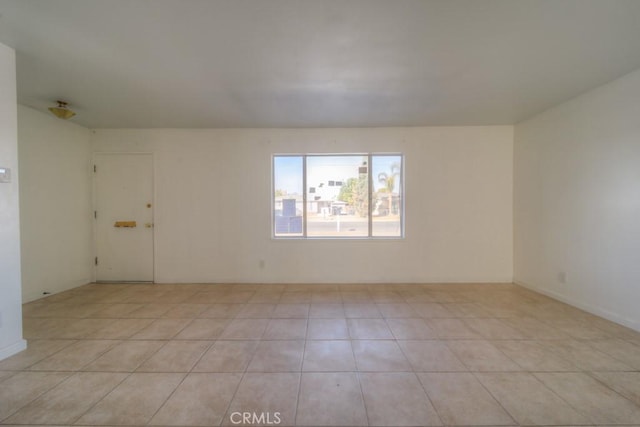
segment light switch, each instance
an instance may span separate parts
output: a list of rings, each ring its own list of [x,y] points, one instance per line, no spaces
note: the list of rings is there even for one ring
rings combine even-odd
[[[0,183],[10,183],[11,181],[11,169],[3,167],[0,167]]]

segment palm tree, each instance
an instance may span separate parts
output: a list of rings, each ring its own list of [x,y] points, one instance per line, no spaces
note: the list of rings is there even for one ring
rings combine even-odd
[[[399,163],[393,163],[390,167],[390,173],[382,172],[378,174],[378,182],[384,185],[381,189],[377,190],[380,192],[384,192],[388,194],[388,203],[389,215],[391,215],[392,211],[393,195],[393,191],[395,187],[396,180],[400,175],[401,169]]]

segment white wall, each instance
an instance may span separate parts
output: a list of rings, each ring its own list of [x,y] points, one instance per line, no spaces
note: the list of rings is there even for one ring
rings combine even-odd
[[[90,131],[85,128],[24,106],[18,106],[18,134],[20,177],[23,301],[27,302],[42,297],[44,292],[55,293],[91,282],[94,273],[91,262],[93,250],[92,229],[91,166]]]
[[[512,278],[512,194],[513,128],[509,126],[466,127],[286,130],[98,130],[91,136],[95,152],[153,152],[155,157],[155,261],[157,282],[463,282],[510,282]],[[406,238],[402,240],[287,240],[272,240],[271,235],[271,154],[276,153],[332,153],[369,152],[403,152],[406,156]],[[262,259],[266,267],[259,268]]]
[[[22,338],[21,291],[20,250],[20,225],[19,202],[17,128],[15,54],[12,49],[0,43],[0,167],[11,169],[12,178],[10,183],[0,183],[0,360],[26,348],[26,342]]]
[[[640,330],[640,70],[594,90],[517,125],[515,129],[514,167],[515,281],[608,318]],[[562,272],[566,273],[566,284],[560,278]]]

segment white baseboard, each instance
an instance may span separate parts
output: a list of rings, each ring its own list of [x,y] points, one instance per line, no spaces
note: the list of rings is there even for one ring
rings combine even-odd
[[[514,284],[518,285],[536,292],[547,296],[598,316],[640,332],[640,323],[631,320],[612,312],[594,306],[590,304],[575,300],[559,293],[541,288],[518,280],[514,280]]]
[[[11,345],[0,350],[0,361],[7,358],[26,349],[27,347],[27,341],[23,339]]]

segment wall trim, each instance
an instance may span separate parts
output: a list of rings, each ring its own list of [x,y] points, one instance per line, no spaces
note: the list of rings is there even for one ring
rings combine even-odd
[[[600,317],[604,318],[611,321],[639,332],[640,332],[640,322],[635,322],[617,314],[594,306],[590,304],[575,300],[559,293],[552,291],[518,280],[514,280],[513,283],[517,285],[547,296]]]
[[[27,347],[27,341],[21,338],[19,341],[11,345],[0,350],[0,360],[5,359],[26,349]]]

